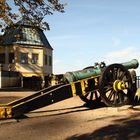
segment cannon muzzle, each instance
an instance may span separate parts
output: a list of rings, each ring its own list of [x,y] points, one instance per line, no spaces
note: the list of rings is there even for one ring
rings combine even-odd
[[[64,75],[64,81],[69,83],[72,82],[83,79],[95,76],[101,75],[102,71],[102,69],[104,69],[106,67],[104,61],[103,63],[102,61],[101,64],[104,64],[103,66],[99,64],[100,65],[97,65],[87,68],[86,69],[72,72],[66,72]],[[122,65],[127,69],[136,69],[139,65],[138,60],[134,59],[133,60],[123,63],[120,64]]]
[[[134,69],[138,68],[139,64],[138,60],[136,59],[132,59],[132,60],[124,63],[120,63],[127,69]]]

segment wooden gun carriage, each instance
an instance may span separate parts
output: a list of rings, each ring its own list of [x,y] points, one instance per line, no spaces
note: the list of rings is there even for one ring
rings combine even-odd
[[[102,101],[102,102],[108,106],[116,107],[132,103],[134,99],[136,87],[135,84],[135,74],[130,72],[129,69],[135,69],[137,68],[139,64],[137,60],[133,58],[133,60],[121,64],[117,63],[106,66],[104,62],[100,64],[96,64],[95,66],[88,67],[80,71],[68,72],[63,75],[63,82],[60,84],[52,86],[49,87],[41,90],[31,95],[14,101],[4,105],[0,105],[0,119],[13,118],[19,117],[20,116],[24,114],[42,107],[50,105],[63,100],[67,99],[71,97],[78,96],[85,102],[91,104],[97,103]]]

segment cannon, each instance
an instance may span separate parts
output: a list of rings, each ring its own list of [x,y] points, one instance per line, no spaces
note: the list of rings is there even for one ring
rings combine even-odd
[[[130,69],[135,69],[139,66],[138,60],[134,59],[130,61],[123,63],[117,63],[106,66],[107,65],[103,62],[99,63],[101,64],[96,63],[96,65],[84,68],[83,70],[71,72],[67,72],[63,74],[63,78],[61,83],[57,85],[51,86],[47,88],[41,90],[31,95],[3,105],[0,105],[0,119],[12,118],[16,118],[24,114],[42,107],[50,105],[63,100],[67,99],[71,97],[78,96],[85,102],[93,105],[96,103],[103,102],[105,105],[115,107],[121,106],[123,105],[132,103],[134,99],[135,93],[135,83],[133,79],[135,79],[134,74],[133,76],[129,70]]]
[[[71,72],[66,72],[64,75],[64,79],[68,81],[68,82],[72,82],[83,79],[94,76],[101,75],[103,70],[104,69],[106,68],[106,64],[103,62],[99,63],[95,63],[95,65],[93,66],[87,67],[82,70]],[[125,69],[129,70],[127,69],[136,69],[139,65],[138,61],[135,59],[131,60],[131,61],[119,64],[119,65],[123,65],[125,68]],[[115,69],[116,65],[117,64],[113,64],[113,69]]]
[[[94,91],[88,92],[79,96],[85,102],[89,104],[92,104],[99,103],[101,100],[102,99],[104,103],[108,106],[120,106],[129,102],[128,99],[132,101],[134,96],[135,90],[136,92],[135,77],[136,75],[134,70],[133,71],[129,71],[129,69],[135,69],[138,68],[139,64],[137,60],[136,59],[132,59],[131,61],[119,64],[112,64],[108,66],[103,62],[99,63],[95,63],[95,65],[83,69],[83,70],[71,72],[66,72],[64,75],[64,81],[69,83],[87,78],[92,77],[94,77],[95,84],[97,85]]]

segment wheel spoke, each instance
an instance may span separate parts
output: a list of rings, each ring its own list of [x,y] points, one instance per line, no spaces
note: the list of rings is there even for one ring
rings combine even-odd
[[[117,79],[116,78],[116,70],[114,68],[112,72],[113,76],[113,80]]]
[[[120,73],[120,69],[118,67],[116,70],[116,79],[118,79]]]
[[[90,93],[85,93],[87,94],[83,97],[87,97],[89,94]]]
[[[120,75],[121,71],[121,69],[119,67],[117,70],[117,77],[116,78],[118,79]]]
[[[124,69],[118,68],[117,71],[117,75],[116,79],[121,80],[122,80],[125,75],[125,71],[122,70]]]
[[[122,72],[120,76],[119,75],[119,80],[123,80],[124,76],[125,76],[126,72]]]
[[[93,92],[90,92],[90,100],[94,99],[93,98]]]
[[[116,67],[116,71],[114,72],[116,72],[115,77],[116,75],[115,80],[118,79],[119,70],[121,69],[117,68]]]
[[[109,86],[105,88],[105,92],[108,92],[114,88],[111,86]]]
[[[119,91],[121,92],[118,92],[119,103],[121,104],[123,102],[125,93],[123,91]]]
[[[114,90],[112,90],[109,95],[108,98],[110,101],[111,99],[114,94]]]
[[[113,104],[115,104],[117,103],[117,92],[115,92],[114,95],[113,101],[114,99]]]
[[[96,104],[100,102],[101,100],[100,93],[99,95],[98,91],[91,91],[93,92],[89,92],[84,95],[79,96],[81,99],[82,100],[88,104]]]
[[[96,90],[95,92],[95,99],[99,98],[98,97],[98,94]]]

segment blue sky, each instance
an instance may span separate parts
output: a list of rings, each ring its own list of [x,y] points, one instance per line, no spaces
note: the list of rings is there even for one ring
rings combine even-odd
[[[54,49],[53,54],[53,73],[57,74],[81,69],[88,66],[94,65],[95,62],[99,62],[104,61],[107,65],[118,62],[119,63],[125,62],[135,58],[140,62],[140,1],[138,0],[77,0],[66,1],[67,5],[65,8],[65,14],[58,13],[54,13],[54,15],[46,17],[46,20],[49,22],[51,30],[49,31],[44,31],[50,43]]]
[[[95,62],[99,62],[104,61],[108,65],[114,63],[120,63],[128,61],[135,58],[140,62],[140,0],[60,0],[68,5],[65,8],[65,13],[58,13],[56,12],[52,15],[47,16],[45,19],[49,23],[51,30],[49,31],[44,31],[50,43],[54,50],[53,53],[53,73],[56,74],[64,73],[68,71],[72,71],[82,69],[85,67],[94,65]],[[140,76],[140,68],[138,68],[137,71]]]

